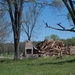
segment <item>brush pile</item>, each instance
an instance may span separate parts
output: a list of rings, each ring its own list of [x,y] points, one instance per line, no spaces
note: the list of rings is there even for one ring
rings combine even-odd
[[[45,40],[41,42],[36,45],[36,47],[39,51],[39,53],[44,54],[53,55],[57,55],[59,53],[64,51],[64,43],[63,42],[58,40],[59,41],[49,40],[51,41],[47,40]]]

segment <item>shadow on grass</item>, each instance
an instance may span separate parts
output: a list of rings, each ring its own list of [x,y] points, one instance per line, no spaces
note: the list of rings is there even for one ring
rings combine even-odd
[[[46,62],[34,63],[27,63],[24,65],[32,65],[36,66],[34,65],[39,66],[51,64],[63,65],[65,63],[71,63],[75,62],[75,59],[67,60],[63,60],[59,61],[61,59],[55,59],[58,61],[53,62]],[[10,59],[0,59],[0,63],[9,63],[14,60]]]
[[[65,63],[71,63],[75,62],[75,59],[73,59],[71,60],[62,61],[56,62],[44,62],[37,64],[38,63],[30,64],[26,64],[29,65],[39,65],[39,66],[51,64],[63,65]]]
[[[0,59],[0,63],[6,63],[4,62],[8,63],[13,60],[9,59]]]

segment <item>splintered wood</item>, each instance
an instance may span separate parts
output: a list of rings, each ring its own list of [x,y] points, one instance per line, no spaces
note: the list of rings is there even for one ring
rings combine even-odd
[[[62,52],[64,51],[64,43],[62,41],[58,41],[50,40],[51,41],[47,40],[45,40],[41,42],[36,45],[36,47],[39,51],[40,54],[47,54],[51,56],[54,55],[58,55],[58,57],[62,56]]]

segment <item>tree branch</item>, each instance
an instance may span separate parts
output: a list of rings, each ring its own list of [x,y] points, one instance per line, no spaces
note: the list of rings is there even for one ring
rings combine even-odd
[[[44,23],[46,26],[46,28],[50,28],[56,30],[62,31],[66,31],[75,32],[74,28],[75,30],[75,27],[68,29],[67,29],[61,25],[60,24],[59,22],[58,26],[62,28],[58,28],[50,26],[49,26],[47,22],[45,23],[44,21]]]
[[[61,22],[57,24],[59,26],[64,29],[66,28],[61,25]]]

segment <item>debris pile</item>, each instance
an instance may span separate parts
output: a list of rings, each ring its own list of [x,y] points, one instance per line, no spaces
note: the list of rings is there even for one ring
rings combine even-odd
[[[63,42],[58,40],[59,41],[49,40],[51,41],[47,40],[45,40],[41,42],[36,45],[36,47],[39,51],[39,53],[43,54],[54,55],[58,55],[60,52],[60,55],[62,51],[63,53],[64,49],[64,43]]]

